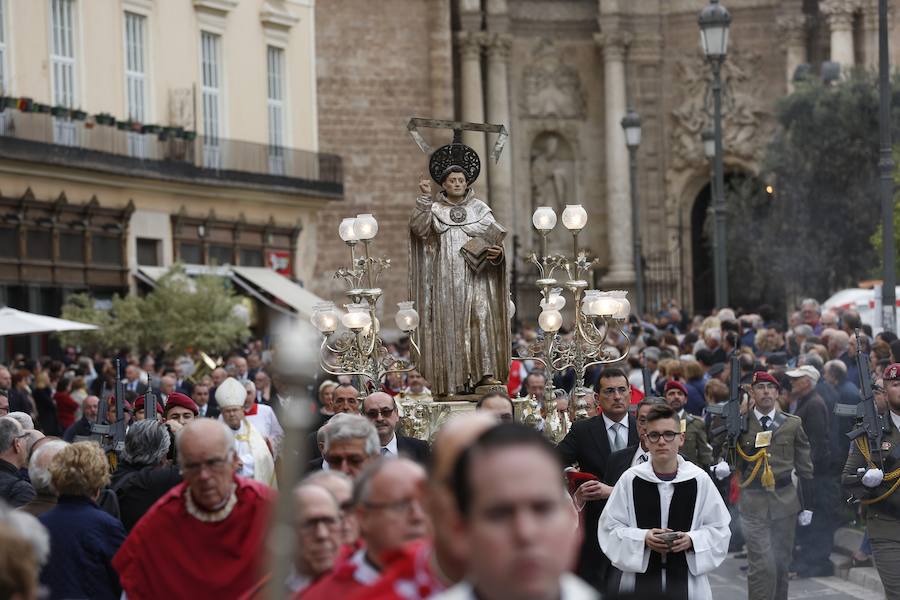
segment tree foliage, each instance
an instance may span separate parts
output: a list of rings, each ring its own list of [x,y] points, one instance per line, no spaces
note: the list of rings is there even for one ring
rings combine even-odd
[[[175,266],[157,281],[157,287],[145,296],[129,295],[124,297],[114,296],[110,310],[97,307],[93,298],[85,294],[72,295],[62,309],[62,317],[95,324],[100,328],[95,331],[60,333],[59,337],[63,344],[80,346],[86,350],[110,354],[124,348],[145,352],[179,354],[193,350],[201,350],[212,353],[224,353],[250,334],[246,321],[235,308],[241,301],[225,278],[209,275],[189,279],[181,266]]]
[[[818,81],[799,82],[795,91],[778,102],[776,115],[780,129],[767,149],[762,179],[774,185],[774,195],[767,194],[760,183],[733,185],[728,196],[728,245],[730,296],[749,305],[762,302],[772,303],[787,296],[810,296],[822,299],[879,271],[881,263],[872,240],[880,221],[878,190],[878,151],[879,145],[877,81],[870,75],[860,72],[839,83],[827,86]],[[900,105],[900,90],[895,80],[892,106]],[[892,128],[897,139],[898,111],[894,110]]]

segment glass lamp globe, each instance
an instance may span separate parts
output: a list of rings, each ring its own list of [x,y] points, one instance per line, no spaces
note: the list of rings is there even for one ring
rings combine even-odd
[[[339,226],[339,235],[343,242],[352,242],[358,240],[354,230],[355,218],[344,218]]]
[[[579,231],[585,227],[587,219],[587,213],[581,204],[577,205],[567,205],[562,214],[562,220],[565,227],[571,231]]]
[[[315,305],[313,314],[311,317],[311,322],[322,334],[330,334],[336,330],[339,320],[339,316],[336,308],[333,302],[323,302]]]
[[[378,223],[372,214],[359,214],[354,221],[353,230],[357,238],[364,241],[373,239],[376,235],[378,231]]]
[[[589,317],[595,317],[599,316],[598,308],[596,304],[598,296],[601,292],[598,290],[587,290],[581,303],[582,313]]]
[[[599,292],[594,300],[593,305],[597,315],[604,318],[612,318],[620,309],[620,305],[619,301],[612,297],[609,292]]]
[[[540,314],[538,320],[540,326],[543,331],[550,333],[554,333],[560,329],[562,324],[562,317],[560,311],[551,309],[545,309]]]
[[[371,324],[371,317],[369,313],[369,308],[368,304],[362,303],[353,303],[345,305],[348,311],[341,316],[341,323],[347,328],[353,330],[361,330],[367,327]]]
[[[729,29],[732,18],[728,10],[720,4],[719,0],[710,0],[710,4],[705,7],[699,14],[698,23],[700,28],[701,42],[702,49],[707,59],[723,59],[727,53],[729,37]]]
[[[415,330],[418,327],[420,319],[418,314],[414,308],[414,301],[404,301],[398,303],[398,311],[395,318],[397,326],[401,331],[407,332]]]
[[[548,232],[555,228],[557,221],[557,216],[554,210],[548,206],[542,206],[535,209],[532,219],[532,223],[536,230],[543,232]]]
[[[627,291],[620,290],[609,291],[610,296],[616,300],[619,304],[619,307],[617,311],[613,316],[614,319],[621,320],[627,320],[630,315],[631,305],[627,298]]]
[[[566,300],[564,296],[562,296],[562,288],[554,288],[549,292],[549,296],[545,299],[540,301],[539,305],[542,309],[560,311],[566,306]]]

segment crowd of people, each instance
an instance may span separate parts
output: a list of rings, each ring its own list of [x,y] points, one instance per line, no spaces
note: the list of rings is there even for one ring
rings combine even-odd
[[[423,440],[404,428],[404,412],[413,403],[436,403],[421,372],[388,375],[377,390],[346,377],[317,379],[315,426],[303,443],[288,446],[280,415],[295,398],[272,367],[273,355],[257,341],[237,350],[221,365],[202,375],[188,357],[137,356],[123,350],[117,357],[81,356],[71,347],[57,360],[15,359],[0,373],[0,597],[37,598],[40,586],[50,598],[260,597],[271,586],[298,598],[537,598],[654,597],[712,598],[708,577],[732,551],[746,557],[749,598],[786,599],[790,578],[832,575],[830,555],[836,529],[859,515],[845,500],[850,493],[867,505],[869,540],[854,559],[875,561],[889,598],[900,598],[900,501],[895,500],[894,444],[900,447],[900,340],[888,331],[874,336],[853,310],[823,310],[815,300],[804,300],[784,324],[762,309],[757,315],[725,309],[690,319],[674,305],[650,319],[631,319],[625,336],[607,341],[623,358],[586,372],[586,389],[576,389],[572,371],[555,374],[549,383],[542,364],[516,357],[507,387],[479,398],[474,411],[454,415]],[[294,506],[292,526],[298,547],[286,581],[276,581],[265,545],[278,493],[290,495]],[[851,409],[863,401],[857,350],[861,351],[885,425],[882,455],[845,435],[858,426]],[[108,434],[117,417],[114,391],[119,378],[126,437],[118,447]],[[730,439],[721,406],[740,401],[741,434]],[[284,473],[285,447],[302,447],[303,473]],[[527,327],[515,334],[515,357],[541,334]],[[737,361],[739,382],[732,382],[731,361]],[[155,401],[156,419],[146,418]]]

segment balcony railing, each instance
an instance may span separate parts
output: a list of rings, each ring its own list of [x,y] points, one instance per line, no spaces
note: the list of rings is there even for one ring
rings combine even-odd
[[[308,182],[312,188],[331,194],[342,194],[343,175],[341,156],[220,138],[206,138],[198,135],[193,139],[139,132],[96,123],[92,121],[79,121],[55,117],[45,113],[22,112],[8,108],[0,112],[0,140],[10,138],[96,152],[134,159],[163,175],[170,171],[185,174],[185,167],[193,167],[203,171],[196,174],[217,179],[228,179],[241,174],[251,174],[254,182],[281,186],[306,187],[303,182]]]

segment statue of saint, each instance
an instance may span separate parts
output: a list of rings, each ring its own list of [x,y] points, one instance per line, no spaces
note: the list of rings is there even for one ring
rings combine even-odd
[[[435,151],[430,160],[430,175],[442,189],[432,197],[431,182],[423,178],[419,183],[419,194],[410,222],[410,297],[415,299],[421,318],[419,329],[421,356],[418,367],[432,385],[432,393],[437,397],[473,392],[477,386],[504,384],[508,377],[510,362],[509,289],[502,241],[506,230],[496,222],[490,208],[475,196],[471,186],[480,172],[480,162],[475,151],[457,141]]]

